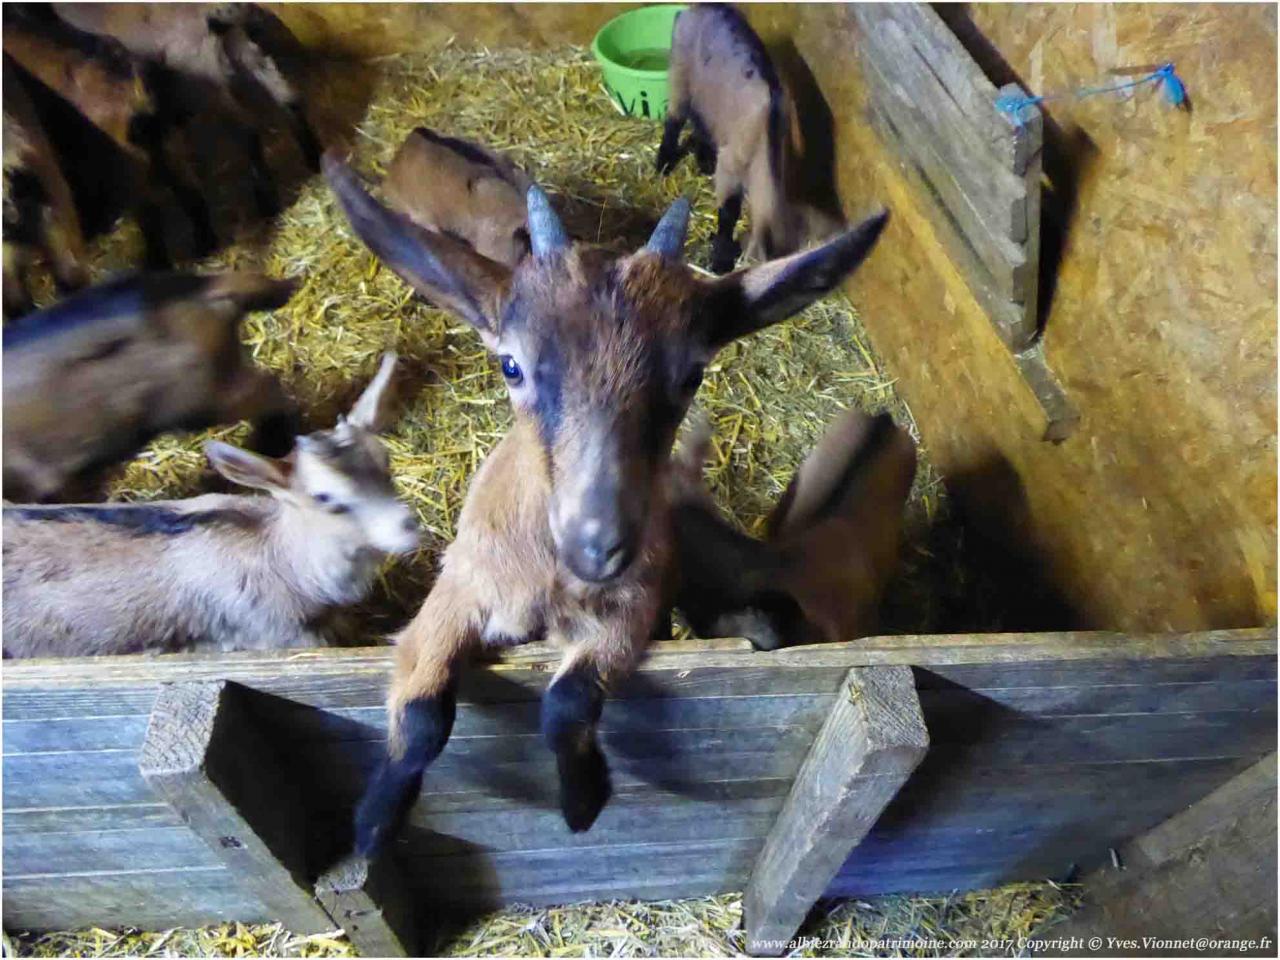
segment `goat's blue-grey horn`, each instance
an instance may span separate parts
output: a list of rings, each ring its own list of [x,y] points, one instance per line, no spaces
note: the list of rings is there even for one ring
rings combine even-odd
[[[545,192],[535,184],[530,186],[527,192],[527,212],[529,235],[533,256],[540,258],[555,254],[568,246],[568,237]]]
[[[669,258],[682,258],[690,215],[690,202],[686,197],[680,197],[671,204],[655,228],[646,246],[647,250]]]

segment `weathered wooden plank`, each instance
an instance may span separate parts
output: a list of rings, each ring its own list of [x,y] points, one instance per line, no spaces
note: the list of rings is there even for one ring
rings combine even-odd
[[[134,926],[156,930],[179,926],[195,927],[231,921],[272,922],[276,919],[259,900],[238,886],[224,867],[199,870],[182,870],[87,877],[59,877],[16,879],[5,876],[3,894],[5,927],[9,930],[81,929],[97,926],[107,928]]]
[[[917,98],[925,94],[905,86],[902,76],[890,72],[889,61],[900,53],[886,43],[886,49],[864,59],[864,73],[879,111],[891,124],[900,148],[915,164],[919,172],[932,188],[958,232],[984,273],[984,281],[996,295],[1007,301],[1021,301],[1027,280],[1032,269],[1021,246],[1010,238],[1014,219],[1025,223],[1025,195],[1016,211],[1011,208],[1005,212],[1002,225],[992,223],[983,203],[975,198],[975,186],[963,172],[964,160],[942,145],[944,141],[931,134],[927,123],[921,115]]]
[[[963,687],[979,692],[1031,687],[1061,687],[1079,689],[1132,686],[1136,684],[1213,683],[1229,684],[1247,681],[1275,681],[1277,674],[1276,658],[1267,651],[1259,656],[1225,657],[1174,657],[1141,661],[1104,659],[933,665],[912,668],[918,689]]]
[[[891,20],[899,25],[925,63],[979,134],[995,162],[1018,173],[1022,173],[1026,161],[1025,154],[1019,151],[1015,133],[995,108],[996,89],[948,27],[926,3],[862,3],[851,6],[851,10],[864,34],[870,33],[880,22]]]
[[[613,845],[587,851],[555,848],[511,852],[400,859],[401,866],[412,888],[429,902],[444,905],[489,906],[504,903],[552,903],[597,898],[606,890],[615,898],[677,897],[705,895],[739,890],[762,844],[760,838],[695,842]]]
[[[19,835],[49,833],[74,833],[97,830],[128,830],[152,827],[165,827],[181,825],[181,819],[167,804],[156,802],[94,807],[54,807],[19,809],[5,809],[3,818],[4,830]]]
[[[1148,864],[1157,866],[1181,856],[1210,833],[1227,828],[1247,811],[1275,799],[1277,779],[1277,756],[1271,753],[1224,784],[1208,796],[1133,840],[1129,847],[1133,852],[1141,855]]]
[[[1070,715],[1079,716],[1106,716],[1110,715],[1225,712],[1265,709],[1275,704],[1277,685],[1276,680],[1249,680],[1243,681],[1137,684],[1109,684],[1090,686],[1069,686],[968,688],[957,686],[918,689],[922,699],[935,709],[958,709],[963,705],[989,708],[994,704],[1030,716]]]
[[[316,895],[324,909],[341,927],[363,957],[415,956],[420,938],[417,916],[404,880],[389,858],[384,857],[371,864],[368,860],[351,855],[324,873],[316,883]]]
[[[886,810],[867,839],[849,856],[825,895],[850,896],[942,888],[913,887],[904,880],[928,867],[944,867],[960,878],[969,869],[969,881],[1003,883],[1039,876],[1061,878],[1073,863],[1083,870],[1100,863],[1108,849],[1134,833],[1148,828],[1202,796],[1254,762],[1252,757],[1173,763],[1050,765],[1031,768],[972,768],[943,752],[931,753]],[[949,835],[959,844],[950,856],[933,859],[931,840]],[[993,842],[993,837],[1026,827],[1020,842]],[[965,849],[963,834],[974,827],[971,844]]]
[[[315,902],[306,872],[306,812],[296,786],[282,771],[281,763],[254,722],[250,702],[254,692],[228,682],[170,685],[160,690],[139,758],[139,767],[148,785],[174,808],[197,836],[224,862],[233,877],[251,890],[289,930],[314,934],[332,928],[332,921]]]
[[[1127,947],[1111,943],[1110,956],[1182,956],[1189,952],[1184,946],[1154,947],[1143,938],[1192,941],[1202,937],[1255,942],[1253,949],[1237,948],[1230,951],[1241,955],[1274,956],[1276,931],[1276,758],[1273,753],[1180,813],[1118,848],[1119,871],[1110,863],[1084,878],[1085,908],[1048,932],[1056,940],[1080,938],[1081,948],[1097,936],[1131,941]],[[1044,951],[1047,955],[1081,955],[1083,950],[1057,948]]]
[[[923,694],[927,720],[937,745],[956,758],[975,765],[1010,766],[1106,761],[1126,763],[1256,755],[1265,752],[1274,732],[1274,706],[1245,711],[1025,716],[989,700],[947,697],[934,709],[929,692]],[[705,781],[787,779],[795,774],[814,732],[802,727],[716,732],[681,730],[634,734],[605,726],[603,738],[617,787],[695,794]],[[499,796],[551,803],[557,791],[554,759],[535,733],[452,740],[424,780],[423,794],[473,795],[478,804]],[[5,758],[4,803],[13,808],[120,804],[152,801],[155,795],[136,772],[131,754],[110,751],[73,754],[29,754]],[[309,741],[293,744],[291,754],[304,769],[323,770],[325,789],[330,801],[342,805],[358,794],[382,755],[381,739],[334,742]]]
[[[841,866],[849,849],[859,843],[923,757],[930,744],[910,670],[901,667],[851,669],[844,696],[838,697],[800,770],[783,809],[766,840],[745,892],[743,909],[750,952],[770,956],[780,955],[812,906]]]
[[[684,841],[760,839],[766,836],[785,800],[785,794],[718,802],[652,794],[613,798],[588,833],[569,833],[556,806],[425,812],[415,809],[407,821],[410,838],[403,846],[418,855],[442,856],[477,851],[504,852],[555,847],[561,849],[593,849],[601,846]]]
[[[71,832],[20,834],[7,827],[3,841],[5,877],[62,875],[217,867],[223,862],[184,826]]]
[[[712,696],[724,691],[699,685],[705,678],[717,683],[730,674],[764,686],[760,692],[805,692],[770,686],[769,677],[829,675],[832,669],[899,664],[925,668],[963,664],[1022,664],[1040,661],[1104,661],[1121,670],[1126,663],[1194,658],[1273,657],[1277,651],[1275,626],[1190,633],[1129,634],[1101,631],[1046,633],[899,635],[762,652],[745,649],[726,650],[709,643],[704,650],[664,643],[655,645],[637,671],[638,696],[653,696],[656,689],[671,695]],[[306,702],[316,694],[328,698],[325,706],[372,706],[383,700],[394,651],[387,647],[257,651],[211,655],[187,654],[8,661],[3,674],[5,718],[57,717],[65,714],[34,712],[34,698],[68,691],[82,698],[97,690],[120,695],[141,690],[153,697],[159,683],[225,679]],[[558,665],[561,654],[544,643],[508,650],[495,662],[468,672],[463,684],[490,674],[517,687],[532,683],[529,674],[542,674],[542,686]],[[124,699],[127,709],[99,713],[138,713],[138,703]],[[356,690],[355,696],[343,698],[342,689]],[[839,676],[824,690],[835,692]],[[84,715],[83,708],[64,715]]]
[[[864,50],[864,62],[870,62],[901,106],[911,112],[914,125],[924,139],[913,145],[916,149],[928,148],[947,169],[984,227],[995,236],[1019,245],[1026,239],[1026,183],[1008,164],[999,164],[978,137],[972,120],[963,114],[928,62],[922,59],[899,24],[890,18],[878,24],[870,35],[870,43]]]
[[[1026,278],[1021,298],[1022,322],[1009,346],[1016,355],[1031,347],[1039,331],[1039,296],[1043,155],[1043,117],[1037,105],[1026,109],[1021,124],[1017,126],[1015,144],[1019,156],[1015,172],[1022,177],[1027,200],[1022,210],[1026,224],[1021,231],[1015,231],[1014,239],[1021,242],[1027,262],[1033,267]],[[1022,361],[1018,367],[1024,378],[1037,394],[1054,427],[1053,433],[1044,438],[1053,442],[1065,439],[1074,428],[1078,413],[1047,366],[1041,350],[1037,357],[1043,370],[1042,376],[1029,376],[1028,364]],[[999,89],[998,97],[1026,97],[1026,91],[1017,84],[1007,84]]]

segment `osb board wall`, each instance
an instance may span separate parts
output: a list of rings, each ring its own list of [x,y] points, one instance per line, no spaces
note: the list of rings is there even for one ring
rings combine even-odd
[[[940,248],[917,195],[867,125],[854,18],[837,5],[804,6],[793,38],[834,113],[838,183],[846,209],[856,213],[884,203],[894,214],[887,232],[851,287],[870,331],[921,426],[925,443],[976,530],[1010,558],[1053,616],[1077,625],[1132,629],[1195,629],[1274,622],[1276,614],[1276,14],[1269,6],[974,4],[943,10],[998,84],[1015,79],[1036,93],[1108,81],[1110,70],[1175,62],[1194,102],[1190,114],[1171,109],[1153,89],[1127,100],[1112,96],[1047,104],[1045,168],[1058,193],[1046,202],[1051,228],[1067,219],[1061,262],[1048,277],[1045,355],[1083,416],[1077,433],[1058,447],[1040,440],[1040,413],[987,319]],[[1053,237],[1046,234],[1047,262],[1054,262]]]
[[[306,46],[333,55],[366,57],[434,50],[451,41],[489,46],[579,44],[589,44],[599,27],[622,11],[640,4],[613,3],[269,3],[271,7]]]

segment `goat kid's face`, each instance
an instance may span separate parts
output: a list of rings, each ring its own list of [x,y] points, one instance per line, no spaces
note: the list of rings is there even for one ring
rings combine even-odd
[[[353,550],[368,550],[385,554],[410,554],[419,546],[419,528],[410,509],[398,499],[391,479],[388,453],[376,434],[382,419],[383,402],[395,363],[394,355],[386,354],[377,374],[346,417],[340,417],[336,427],[299,437],[294,452],[277,461],[212,440],[205,448],[213,467],[233,482],[261,489],[308,515],[308,529],[347,541]]]
[[[325,159],[325,171],[356,233],[384,263],[423,294],[473,325],[498,358],[515,408],[537,424],[551,473],[549,523],[560,560],[581,581],[604,583],[623,574],[644,545],[655,490],[662,480],[676,431],[701,381],[703,369],[720,347],[735,338],[785,318],[833,288],[866,256],[888,217],[884,213],[818,249],[708,282],[681,262],[690,206],[680,199],[665,214],[645,248],[624,258],[570,241],[540,188],[529,188],[528,219],[532,255],[512,269],[488,260],[452,237],[427,231],[372,199],[350,168],[330,156]]]

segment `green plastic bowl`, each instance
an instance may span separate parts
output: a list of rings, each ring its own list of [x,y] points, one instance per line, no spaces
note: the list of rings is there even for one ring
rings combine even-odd
[[[661,120],[665,118],[668,101],[667,68],[675,17],[685,6],[672,4],[645,7],[625,13],[608,22],[596,35],[592,44],[592,52],[602,68],[603,82],[614,104],[626,115]]]

